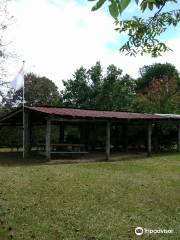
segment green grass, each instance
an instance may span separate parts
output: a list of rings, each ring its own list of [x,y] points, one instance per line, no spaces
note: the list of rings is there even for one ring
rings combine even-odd
[[[52,240],[56,239],[61,240],[93,240],[159,239],[180,239],[180,155],[174,154],[143,159],[104,163],[64,164],[55,165],[37,164],[0,164],[0,240],[12,239],[23,240],[35,239],[42,240]],[[133,230],[138,226],[153,229],[173,229],[175,234],[157,234],[145,235],[142,237],[136,237]]]

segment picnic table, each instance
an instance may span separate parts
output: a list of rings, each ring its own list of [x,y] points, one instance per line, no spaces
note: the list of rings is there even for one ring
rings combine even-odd
[[[54,143],[52,144],[51,145],[51,153],[54,154],[52,153],[65,154],[84,154],[89,152],[85,151],[85,144],[73,143]],[[45,143],[38,143],[34,145],[35,147],[45,150]]]

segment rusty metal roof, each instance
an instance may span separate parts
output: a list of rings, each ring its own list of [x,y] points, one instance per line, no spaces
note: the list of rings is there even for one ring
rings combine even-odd
[[[50,115],[54,115],[58,116],[67,117],[87,118],[92,118],[115,119],[140,119],[144,120],[157,119],[163,119],[168,117],[158,116],[154,114],[139,113],[125,112],[105,111],[88,110],[78,109],[65,108],[47,107],[27,107],[31,110],[46,114]]]

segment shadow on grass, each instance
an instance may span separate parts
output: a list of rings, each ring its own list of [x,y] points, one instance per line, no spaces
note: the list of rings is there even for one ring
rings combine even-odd
[[[102,162],[100,163],[107,162],[126,161],[141,160],[146,158],[147,160],[152,158],[153,157],[157,157],[170,156],[177,155],[177,152],[163,152],[154,154],[149,158],[146,153],[139,152],[133,153],[121,153],[117,154],[113,153],[111,155],[111,159],[108,161],[105,160],[104,154],[96,153],[92,153],[85,156],[54,156],[52,160],[48,161],[44,158],[46,157],[41,156],[36,153],[32,153],[30,157],[23,159],[22,154],[22,152],[0,152],[0,166],[25,166],[40,165],[44,164],[49,165],[63,164],[84,163]]]
[[[40,156],[38,156],[35,154],[34,154],[30,157],[23,159],[22,154],[22,152],[0,152],[0,166],[17,166],[26,165],[28,166],[33,165],[37,165],[42,164],[47,162],[45,158]]]
[[[85,163],[102,162],[100,163],[106,162],[107,164],[104,153],[95,152],[87,154],[86,156],[77,155],[71,156],[73,155],[63,155],[59,156],[57,155],[53,155],[53,159],[50,161],[46,161],[45,157],[41,156],[36,153],[31,154],[31,156],[27,158],[23,159],[22,154],[22,152],[0,152],[0,166],[24,166],[39,165],[44,164],[51,165],[62,164]],[[141,159],[147,156],[145,155],[147,154],[139,153],[117,153],[112,153],[111,156],[110,160],[107,161],[110,162],[121,161],[130,160]]]

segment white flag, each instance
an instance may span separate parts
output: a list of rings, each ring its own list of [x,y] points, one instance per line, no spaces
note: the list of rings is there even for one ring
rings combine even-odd
[[[16,89],[14,90],[17,91],[23,87],[24,87],[24,62],[23,65],[15,78],[11,83],[12,88]]]

